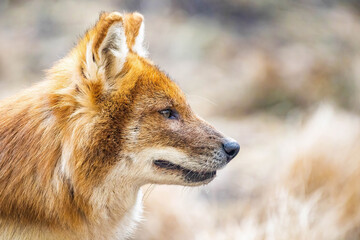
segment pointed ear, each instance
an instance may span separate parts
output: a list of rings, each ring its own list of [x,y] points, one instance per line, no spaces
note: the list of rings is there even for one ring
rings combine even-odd
[[[124,16],[116,12],[106,13],[101,14],[99,20],[93,29],[91,29],[88,33],[89,40],[86,47],[86,68],[84,73],[87,78],[97,78],[97,74],[103,73],[107,79],[115,76],[121,71],[126,60],[126,57],[128,53],[128,46],[127,44],[124,23]]]
[[[148,53],[147,49],[144,46],[144,32],[145,28],[144,23],[144,16],[137,12],[133,12],[135,13],[131,13],[125,14],[125,30],[127,41],[127,45],[130,50],[142,57],[147,57]]]

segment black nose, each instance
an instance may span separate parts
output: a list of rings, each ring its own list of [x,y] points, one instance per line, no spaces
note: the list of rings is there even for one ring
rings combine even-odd
[[[229,141],[223,144],[223,148],[228,157],[228,161],[232,160],[238,153],[240,149],[240,145],[235,141]]]

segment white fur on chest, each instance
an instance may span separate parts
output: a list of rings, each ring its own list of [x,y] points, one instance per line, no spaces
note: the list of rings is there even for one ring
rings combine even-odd
[[[143,195],[141,190],[139,190],[136,201],[132,208],[128,210],[120,222],[117,228],[116,240],[120,240],[127,239],[132,236],[132,235],[136,229],[137,224],[142,220],[143,207],[142,203],[142,199]]]

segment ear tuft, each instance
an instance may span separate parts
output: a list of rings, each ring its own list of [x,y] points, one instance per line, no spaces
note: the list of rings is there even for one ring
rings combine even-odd
[[[111,13],[105,13],[101,14],[99,20],[94,28],[90,32],[90,39],[87,45],[86,58],[86,63],[89,77],[96,78],[96,75],[99,70],[104,70],[107,79],[112,77],[121,71],[125,62],[128,51],[126,40],[124,22],[124,16],[117,12],[113,12]]]
[[[137,54],[142,57],[147,57],[148,53],[147,49],[144,46],[144,32],[145,28],[144,23],[144,19],[143,15],[137,12],[133,12],[135,13],[126,14],[125,17],[125,27],[127,40],[127,44],[129,48],[130,49]]]
[[[147,57],[148,53],[146,48],[144,46],[144,17],[138,12],[122,14],[115,12],[111,13],[102,13],[94,28],[89,31],[84,39],[86,44],[85,63],[83,75],[88,79],[112,79],[118,75],[122,70],[126,60],[129,51],[130,51],[142,57]]]

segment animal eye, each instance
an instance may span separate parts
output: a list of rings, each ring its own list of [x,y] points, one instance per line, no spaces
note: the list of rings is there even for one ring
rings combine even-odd
[[[158,112],[163,115],[165,118],[170,119],[178,119],[178,114],[177,112],[170,109],[165,109]]]

